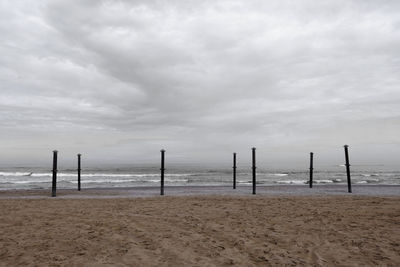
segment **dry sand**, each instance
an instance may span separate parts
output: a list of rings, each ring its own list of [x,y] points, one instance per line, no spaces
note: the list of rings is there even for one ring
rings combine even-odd
[[[337,196],[289,197],[241,196],[168,196],[164,197],[89,199],[0,199],[0,266],[223,266],[228,265],[249,266],[289,265],[358,266],[400,266],[400,197]]]

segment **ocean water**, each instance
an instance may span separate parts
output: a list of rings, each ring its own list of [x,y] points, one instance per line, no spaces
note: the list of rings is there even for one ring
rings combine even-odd
[[[159,167],[150,167],[94,168],[83,168],[81,175],[81,188],[102,188],[123,187],[160,186],[160,172]],[[165,186],[207,186],[232,185],[232,167],[222,168],[196,167],[191,166],[173,166],[165,170]],[[51,188],[52,174],[50,169],[35,167],[12,167],[10,168],[0,168],[0,190],[23,189],[44,189]],[[351,172],[352,184],[361,184],[400,185],[400,171],[380,166],[352,166]],[[301,169],[267,169],[257,168],[257,185],[295,185],[308,184],[309,172],[307,168]],[[345,184],[347,180],[344,166],[337,165],[314,171],[314,184]],[[77,170],[72,168],[60,168],[57,175],[57,188],[77,188]],[[237,185],[251,185],[252,176],[251,167],[237,168]]]

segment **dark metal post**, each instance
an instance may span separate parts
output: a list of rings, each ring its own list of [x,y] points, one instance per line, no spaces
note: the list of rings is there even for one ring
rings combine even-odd
[[[312,188],[313,186],[313,152],[310,152],[310,172],[309,187]]]
[[[81,154],[76,155],[78,156],[78,170],[77,168],[78,176],[78,191],[81,191]]]
[[[236,189],[236,167],[237,169],[236,164],[236,153],[233,153],[233,189]]]
[[[56,197],[56,192],[57,174],[57,155],[58,151],[56,150],[54,150],[53,153],[53,162],[52,179],[52,197]]]
[[[165,149],[161,150],[161,170],[160,168],[161,172],[161,190],[160,195],[164,195],[164,175],[165,167],[164,169],[165,157],[165,150],[163,150]]]
[[[257,149],[253,147],[252,150],[252,182],[253,190],[252,194],[256,194],[256,155],[255,150]]]
[[[345,154],[346,164],[345,163],[346,167],[347,176],[348,192],[351,193],[352,193],[351,185],[350,168],[349,158],[348,151],[348,145],[344,145]]]

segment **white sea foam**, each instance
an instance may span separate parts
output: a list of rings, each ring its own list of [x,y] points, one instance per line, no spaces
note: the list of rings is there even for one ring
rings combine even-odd
[[[283,180],[281,181],[276,181],[276,183],[281,184],[305,184],[308,182],[304,180]]]
[[[82,172],[81,177],[140,177],[159,177],[160,173],[139,174],[135,173],[126,174],[106,173],[83,173]],[[187,173],[183,174],[165,174],[165,177],[180,177],[195,176],[199,174],[192,174]],[[29,176],[36,177],[52,177],[52,173],[50,172],[48,173],[31,173],[32,174]],[[58,177],[76,177],[78,173],[60,173],[56,173]],[[24,176],[22,175],[3,175],[6,176]],[[30,174],[30,173],[26,173],[26,174]],[[1,171],[0,174],[1,176]]]
[[[378,174],[360,174],[364,177],[374,177],[378,176]]]
[[[331,180],[315,180],[315,183],[332,183],[335,181]]]
[[[29,176],[33,173],[29,172],[0,172],[0,176]]]
[[[310,182],[307,180],[282,180],[280,181],[276,181],[276,183],[283,184],[307,184]],[[314,180],[314,183],[324,184],[337,183],[343,181],[340,179],[331,179],[333,180],[325,179],[321,179],[317,180]]]
[[[355,183],[361,184],[372,183],[376,183],[380,181],[379,179],[370,179],[366,180],[358,181]]]
[[[137,182],[141,182],[148,183],[146,182],[154,183],[158,183],[160,182],[160,178],[158,179],[139,179],[141,180],[135,179],[88,179],[90,180],[85,179],[81,179],[81,183],[126,183]],[[173,179],[165,178],[164,181],[167,182],[186,182],[189,180],[185,179]],[[78,182],[75,180],[70,181],[66,180],[60,180],[63,181],[68,182],[76,184]]]

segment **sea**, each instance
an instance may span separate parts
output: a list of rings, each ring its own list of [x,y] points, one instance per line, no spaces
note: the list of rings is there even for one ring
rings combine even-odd
[[[82,168],[81,175],[81,188],[105,188],[128,187],[155,187],[160,185],[160,166],[126,166],[108,167],[94,167]],[[184,166],[178,165],[165,168],[165,186],[227,186],[232,185],[233,177],[232,167]],[[52,187],[52,171],[47,167],[0,167],[0,190],[29,189],[47,189]],[[400,185],[400,170],[381,165],[353,165],[351,169],[351,184],[392,185]],[[277,169],[257,168],[256,179],[258,185],[306,185],[309,181],[309,172],[307,168],[288,169],[283,168]],[[346,169],[344,165],[333,165],[313,170],[313,180],[315,185],[334,184],[347,184]],[[77,170],[73,168],[60,168],[57,173],[57,188],[63,188],[68,189],[77,188]],[[252,185],[252,167],[237,167],[237,186]]]

